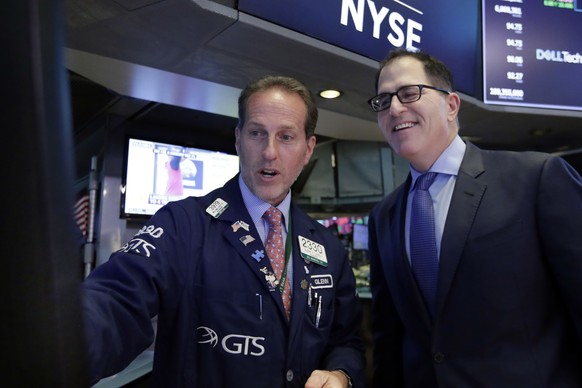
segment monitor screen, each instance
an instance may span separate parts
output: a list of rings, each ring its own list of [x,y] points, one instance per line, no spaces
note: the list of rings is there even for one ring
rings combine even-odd
[[[353,249],[362,250],[368,250],[368,226],[363,224],[353,224]]]
[[[129,138],[127,144],[125,158],[126,163],[122,186],[121,216],[125,218],[142,217],[149,217],[168,202],[178,200],[190,196],[202,196],[219,187],[238,173],[239,169],[239,156],[209,150],[134,138]]]
[[[483,0],[482,5],[484,103],[499,105],[547,108],[571,110],[582,110],[582,94],[577,86],[582,70],[582,0]]]

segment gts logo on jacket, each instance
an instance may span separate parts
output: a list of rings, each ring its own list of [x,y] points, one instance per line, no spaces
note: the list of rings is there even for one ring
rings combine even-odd
[[[257,357],[262,356],[265,352],[265,347],[259,343],[264,341],[265,337],[256,337],[238,334],[228,334],[220,342],[223,350],[229,353],[234,354],[250,355]],[[217,333],[209,327],[201,326],[196,329],[198,334],[198,344],[210,344],[213,348],[217,346],[219,339]]]

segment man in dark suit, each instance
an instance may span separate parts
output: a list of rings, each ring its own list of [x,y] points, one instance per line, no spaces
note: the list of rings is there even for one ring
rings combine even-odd
[[[452,76],[444,64],[428,54],[396,49],[381,64],[377,79],[377,95],[369,102],[378,115],[378,123],[392,149],[410,162],[410,174],[406,181],[373,209],[370,218],[371,283],[373,300],[374,384],[378,387],[582,387],[582,179],[574,169],[560,158],[536,152],[485,151],[462,141],[458,134],[459,95],[454,90]],[[426,189],[416,183],[429,176],[435,179]],[[416,198],[428,198],[428,207],[422,208]],[[427,230],[425,237],[416,237]]]

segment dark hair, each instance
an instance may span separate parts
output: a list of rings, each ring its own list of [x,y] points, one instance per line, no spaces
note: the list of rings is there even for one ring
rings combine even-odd
[[[291,93],[295,93],[302,99],[306,106],[307,112],[305,119],[305,131],[307,140],[314,135],[318,117],[318,111],[313,94],[304,84],[294,78],[281,76],[264,76],[253,81],[246,86],[241,93],[238,100],[238,117],[239,115],[238,127],[242,128],[246,119],[246,112],[248,100],[253,94],[266,91],[270,89],[280,89]]]
[[[421,62],[427,75],[434,86],[440,87],[451,91],[455,91],[453,75],[444,63],[426,52],[418,51],[410,51],[402,48],[398,48],[390,51],[381,63],[376,75],[375,83],[376,91],[378,90],[378,85],[380,74],[383,68],[393,62],[394,60],[405,57],[411,57]]]

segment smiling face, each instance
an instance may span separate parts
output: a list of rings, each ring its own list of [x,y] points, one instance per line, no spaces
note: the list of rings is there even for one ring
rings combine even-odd
[[[306,140],[305,125],[307,109],[302,99],[296,94],[277,88],[273,88],[252,95],[248,100],[246,108],[246,118],[242,127],[237,127],[235,131],[237,152],[240,158],[240,167],[243,180],[253,194],[274,206],[278,205],[282,201],[312,155],[316,141],[315,135]]]
[[[378,124],[391,148],[399,155],[408,160],[417,170],[422,172],[428,170],[454,138],[458,131],[456,119],[460,105],[459,96],[455,93],[445,94],[438,91],[424,88],[420,100],[411,103],[403,104],[394,96],[389,108],[378,113]],[[426,84],[436,86],[427,76],[422,63],[414,57],[404,57],[394,59],[381,70],[378,81],[378,93],[394,92],[403,86],[408,85]]]

